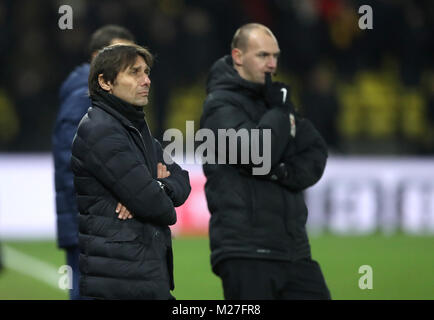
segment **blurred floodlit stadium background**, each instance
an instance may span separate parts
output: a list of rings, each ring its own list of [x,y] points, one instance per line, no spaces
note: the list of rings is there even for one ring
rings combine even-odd
[[[306,193],[313,258],[320,262],[333,297],[337,299],[434,299],[434,87],[433,40],[434,6],[431,1],[282,0],[198,1],[191,0],[59,1],[6,0],[0,3],[0,56],[2,68],[0,82],[0,243],[3,268],[0,272],[0,299],[65,299],[68,295],[57,286],[61,275],[58,270],[65,262],[64,253],[55,245],[55,218],[51,134],[58,106],[57,96],[60,84],[74,67],[88,59],[86,48],[90,34],[100,26],[110,23],[123,25],[131,30],[140,44],[148,46],[158,58],[152,71],[151,103],[146,111],[154,135],[161,138],[165,129],[177,128],[185,132],[185,120],[193,120],[198,128],[208,69],[215,60],[227,53],[234,31],[244,23],[255,21],[267,24],[276,35],[282,51],[278,77],[291,85],[294,100],[300,112],[313,121],[330,146],[330,158],[323,179]],[[203,192],[204,177],[199,165],[184,164],[190,173],[193,191],[186,204],[178,209],[178,223],[173,227],[174,239],[176,298],[181,299],[222,299],[222,290],[219,281],[211,272],[207,234],[208,213]],[[73,9],[73,30],[60,30],[58,7],[68,3]],[[373,8],[373,30],[360,30],[358,9],[364,3]],[[362,290],[358,287],[361,265],[370,265],[373,270],[373,288]]]

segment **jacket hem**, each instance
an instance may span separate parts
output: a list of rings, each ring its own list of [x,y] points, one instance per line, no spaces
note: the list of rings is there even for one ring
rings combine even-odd
[[[236,258],[265,260],[284,261],[292,262],[298,260],[311,257],[311,253],[309,252],[298,253],[298,254],[292,256],[286,255],[273,255],[261,254],[246,252],[230,252],[232,253],[227,253],[220,255],[217,257],[212,257],[211,260],[212,270],[217,276],[216,266],[224,260]]]

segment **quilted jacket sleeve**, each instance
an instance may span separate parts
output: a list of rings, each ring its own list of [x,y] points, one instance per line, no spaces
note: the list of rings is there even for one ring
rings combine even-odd
[[[328,155],[326,143],[310,121],[306,119],[300,119],[297,123],[297,132],[294,145],[289,145],[285,152],[283,161],[286,173],[285,177],[278,180],[282,185],[293,191],[301,191],[315,184],[320,179],[324,172]]]
[[[270,148],[268,171],[263,173],[263,175],[269,174],[269,169],[279,162],[282,156],[286,146],[291,138],[288,133],[290,130],[290,123],[287,115],[278,108],[274,108],[266,112],[257,123],[250,120],[247,114],[235,106],[226,101],[215,99],[210,99],[205,102],[205,109],[207,112],[202,116],[201,123],[201,128],[206,128],[211,129],[217,138],[219,129],[233,129],[237,131],[244,129],[248,136],[248,146],[251,147],[254,143],[252,139],[252,129],[257,129],[259,134],[259,143],[258,148],[266,154],[265,146]],[[242,163],[240,157],[247,154],[249,158],[248,162],[244,167],[251,169],[256,167],[249,151],[242,146],[239,138],[236,149],[237,155],[237,164]],[[224,153],[226,156],[225,163],[230,163],[228,159],[231,147],[229,143],[226,143],[226,150],[218,150],[219,156]],[[268,129],[270,133],[270,141],[265,141],[264,131]]]
[[[131,211],[133,215],[145,221],[161,225],[171,225],[176,223],[176,214],[172,201],[156,180],[151,175],[146,165],[140,162],[128,141],[127,133],[114,126],[100,124],[90,130],[85,125],[80,127],[74,140],[73,149],[73,156],[77,154],[84,155],[82,160],[75,157],[73,163],[78,163],[97,179],[117,197],[119,201]]]
[[[160,181],[166,186],[167,192],[173,203],[175,207],[181,206],[185,202],[188,197],[190,193],[191,189],[188,172],[184,170],[176,163],[170,157],[162,148],[160,143],[154,139],[155,148],[157,152],[158,161],[166,165],[169,172],[170,172],[170,176],[162,179],[157,179]],[[169,163],[163,159],[170,159]]]

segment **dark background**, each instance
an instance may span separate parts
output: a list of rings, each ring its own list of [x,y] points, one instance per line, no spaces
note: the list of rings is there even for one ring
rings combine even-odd
[[[93,31],[105,24],[120,24],[130,29],[140,44],[148,47],[157,59],[151,74],[151,104],[145,109],[153,132],[160,140],[165,129],[178,128],[185,131],[185,120],[195,120],[197,130],[205,92],[205,82],[208,70],[214,61],[230,51],[230,43],[235,30],[244,23],[257,22],[267,25],[276,35],[282,52],[279,64],[279,78],[291,86],[293,99],[300,112],[312,120],[328,142],[332,154],[434,155],[434,85],[433,42],[434,2],[428,1],[380,0],[376,1],[312,0],[218,0],[214,1],[186,0],[63,1],[7,0],[0,3],[0,152],[45,152],[51,150],[51,135],[59,104],[58,93],[60,85],[74,67],[88,60],[87,44]],[[359,17],[358,8],[365,3],[373,8],[373,30],[361,30],[358,26]],[[73,30],[60,30],[58,9],[63,3],[73,7]]]

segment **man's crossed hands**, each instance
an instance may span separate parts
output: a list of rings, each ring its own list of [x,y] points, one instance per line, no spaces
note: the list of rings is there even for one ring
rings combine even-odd
[[[116,213],[118,213],[118,218],[122,220],[131,219],[133,218],[133,214],[123,205],[119,202],[117,205],[116,209]],[[159,179],[166,178],[170,176],[170,171],[168,171],[166,166],[161,163],[158,163],[157,168],[157,178]]]

